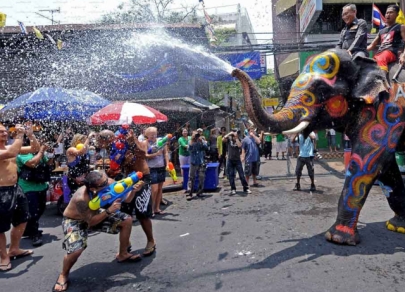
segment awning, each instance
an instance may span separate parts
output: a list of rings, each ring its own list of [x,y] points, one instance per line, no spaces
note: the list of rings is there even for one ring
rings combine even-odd
[[[175,97],[173,98],[159,98],[136,100],[136,102],[143,104],[149,105],[161,111],[171,111],[182,112],[195,113],[199,113],[203,112],[207,110],[221,110],[217,105],[215,105],[204,99],[199,97]]]
[[[297,53],[293,53],[289,55],[288,56],[279,66],[279,77],[281,78],[295,74],[299,71],[299,54]]]
[[[296,5],[296,0],[284,0],[282,1],[278,1],[275,6],[276,6],[276,14],[277,16],[287,10]]]

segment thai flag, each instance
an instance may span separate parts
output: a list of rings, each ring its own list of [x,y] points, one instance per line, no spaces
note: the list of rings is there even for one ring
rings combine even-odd
[[[25,25],[22,23],[24,22],[18,21],[18,23],[20,27],[21,31],[23,34],[27,34],[27,31]]]
[[[375,4],[374,3],[372,7],[373,13],[372,20],[373,24],[379,28],[380,29],[384,28],[386,25],[386,20],[382,13],[381,12]]]

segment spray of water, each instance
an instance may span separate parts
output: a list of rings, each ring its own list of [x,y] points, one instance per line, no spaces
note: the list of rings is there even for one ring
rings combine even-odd
[[[2,95],[11,101],[20,95],[42,87],[83,89],[100,94],[110,100],[119,99],[123,100],[129,99],[133,96],[153,92],[164,93],[167,86],[177,87],[177,96],[189,96],[195,88],[191,88],[190,76],[208,80],[219,80],[228,78],[232,70],[232,66],[208,51],[206,47],[194,35],[189,35],[186,43],[179,38],[169,34],[163,30],[156,30],[149,32],[120,31],[100,31],[65,33],[65,47],[61,50],[57,50],[54,45],[43,42],[32,51],[27,50],[15,55],[7,56],[9,61],[13,62],[13,69],[20,75],[24,75],[24,80],[30,80],[17,87],[14,83],[4,84]],[[69,107],[69,100],[65,100],[61,106]],[[183,94],[180,89],[184,89]]]

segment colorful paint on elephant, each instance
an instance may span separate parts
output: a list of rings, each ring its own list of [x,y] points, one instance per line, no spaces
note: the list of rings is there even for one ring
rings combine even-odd
[[[396,101],[398,86],[395,86],[388,97],[388,94],[380,93],[387,97],[382,100],[377,109],[371,105],[364,107],[360,115],[360,121],[364,121],[359,132],[359,140],[355,147],[360,148],[353,150],[349,166],[346,173],[346,181],[347,189],[343,198],[346,214],[352,214],[344,219],[349,222],[341,222],[345,224],[336,224],[336,230],[353,235],[356,229],[358,217],[370,189],[382,170],[383,166],[379,161],[394,153],[405,126],[403,119],[403,106],[399,104],[405,103],[405,99],[402,101]]]
[[[327,111],[334,117],[342,117],[347,111],[347,103],[342,96],[337,96],[327,101],[320,100],[313,92],[314,82],[321,80],[332,88],[335,83],[340,66],[340,60],[336,53],[327,51],[310,59],[304,68],[302,73],[298,77],[293,84],[285,107],[280,111],[277,117],[280,120],[288,119],[293,120],[311,120],[316,114],[317,109],[326,104]]]

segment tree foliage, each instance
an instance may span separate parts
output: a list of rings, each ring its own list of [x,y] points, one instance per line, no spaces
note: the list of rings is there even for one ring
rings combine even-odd
[[[120,3],[116,10],[102,16],[101,21],[103,23],[113,24],[120,23],[177,23],[184,22],[193,23],[197,22],[196,9],[199,5],[197,4],[191,7],[182,5],[182,8],[172,9],[176,1],[174,0],[131,0],[128,4]]]
[[[216,40],[215,44],[218,46],[219,46],[223,45],[227,43],[231,37],[234,37],[237,32],[236,29],[232,28],[214,28]]]
[[[229,82],[212,82],[210,85],[210,102],[218,105],[222,104],[224,99],[226,95],[233,98],[233,103],[237,105],[241,105],[244,103],[243,98],[243,94],[241,86],[239,81],[231,81]],[[263,75],[261,79],[257,80],[253,80],[256,86],[263,97],[268,98],[272,97],[275,98],[280,96],[280,92],[278,84],[275,78],[274,73],[272,69],[267,69],[267,75]]]

